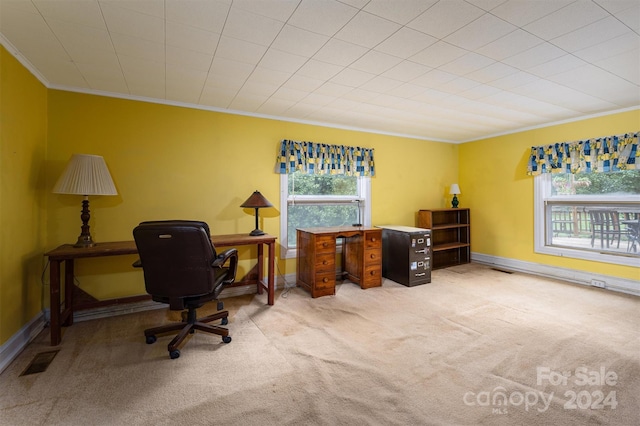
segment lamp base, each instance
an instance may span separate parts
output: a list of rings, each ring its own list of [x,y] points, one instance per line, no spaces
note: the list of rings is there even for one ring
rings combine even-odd
[[[452,201],[452,208],[458,208],[459,203],[456,195],[454,194]]]
[[[75,243],[73,247],[80,248],[84,248],[93,247],[97,244],[92,240],[91,235],[80,235],[78,238],[77,242]]]
[[[88,196],[85,196],[82,203],[81,220],[82,220],[81,233],[74,247],[81,248],[86,248],[95,246],[89,231],[90,227],[89,226],[90,214]]]
[[[259,229],[253,229],[255,230],[251,231],[249,235],[252,236],[260,236],[265,234],[265,232]]]

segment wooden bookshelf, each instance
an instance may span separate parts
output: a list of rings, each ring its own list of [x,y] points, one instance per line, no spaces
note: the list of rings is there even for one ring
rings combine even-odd
[[[432,268],[437,269],[471,262],[470,249],[470,210],[465,208],[452,208],[448,209],[440,209],[420,210],[418,213],[417,227],[431,229],[432,247],[433,259]]]

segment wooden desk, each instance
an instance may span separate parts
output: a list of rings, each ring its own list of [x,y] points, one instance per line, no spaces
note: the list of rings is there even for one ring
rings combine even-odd
[[[58,345],[62,339],[61,326],[72,326],[74,309],[78,310],[93,307],[151,299],[149,295],[143,295],[86,303],[74,303],[74,295],[75,289],[74,282],[74,261],[78,259],[122,255],[137,254],[137,248],[134,241],[121,241],[100,243],[93,247],[85,248],[76,248],[69,244],[62,245],[46,253],[50,263],[50,311],[51,345]],[[260,236],[250,236],[246,234],[233,234],[229,235],[211,235],[211,240],[215,247],[225,247],[247,245],[257,245],[257,275],[231,285],[236,286],[257,284],[257,293],[262,295],[263,289],[267,289],[269,306],[274,304],[274,275],[275,243],[276,237],[267,234]],[[268,257],[269,267],[267,284],[263,282],[264,270],[263,248],[268,245]],[[64,289],[65,293],[64,306],[61,306],[60,265],[64,260]]]
[[[365,227],[316,227],[318,228],[297,229],[297,285],[309,290],[313,298],[335,294],[336,268],[336,238],[344,238],[343,248],[342,267],[348,279],[365,289],[382,286],[382,232],[381,228]]]

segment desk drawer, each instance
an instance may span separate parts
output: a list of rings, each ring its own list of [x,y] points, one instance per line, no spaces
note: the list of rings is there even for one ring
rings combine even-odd
[[[321,253],[330,252],[335,253],[336,241],[334,236],[316,236],[315,241],[315,247],[316,253]]]
[[[335,288],[335,280],[336,274],[334,270],[329,272],[317,272],[315,275],[314,285],[314,289],[326,289]]]
[[[382,262],[382,253],[380,249],[366,249],[364,253],[364,259],[365,265],[368,264],[381,264]]]
[[[361,288],[365,289],[367,288],[378,287],[382,285],[382,271],[381,264],[374,265],[366,265],[363,276],[361,280]]]
[[[315,260],[315,267],[317,272],[324,271],[331,271],[335,273],[336,266],[335,265],[335,252],[330,252],[328,253],[317,253]]]
[[[381,231],[379,232],[369,232],[365,233],[365,248],[369,249],[370,248],[377,248],[382,247],[382,235]]]

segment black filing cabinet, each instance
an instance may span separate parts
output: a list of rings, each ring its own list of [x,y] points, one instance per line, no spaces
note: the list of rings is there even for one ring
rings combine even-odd
[[[427,229],[404,226],[388,226],[380,226],[382,230],[382,273],[384,277],[406,286],[415,286],[431,282],[431,265],[432,261],[431,244],[431,231]]]

